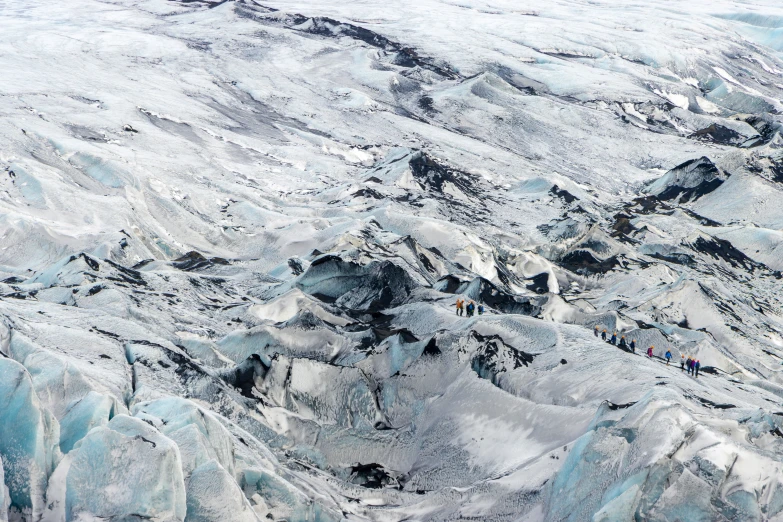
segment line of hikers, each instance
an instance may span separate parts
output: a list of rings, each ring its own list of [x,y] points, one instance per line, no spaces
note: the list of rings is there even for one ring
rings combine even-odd
[[[699,373],[700,365],[700,361],[689,356],[686,361],[685,355],[681,355],[681,370],[685,370],[687,367],[688,374],[692,374],[697,378]]]
[[[607,341],[614,345],[618,345],[617,332],[613,332],[610,339],[608,339],[607,329],[601,331],[597,325],[594,330],[594,334],[597,338],[600,334],[601,340]],[[634,338],[629,344],[624,335],[622,335],[619,340],[619,347],[624,348],[629,347],[634,354],[635,352],[636,345],[636,341]]]
[[[693,375],[697,378],[699,373],[700,365],[700,361],[689,356],[686,361],[685,355],[681,353],[681,368],[683,371],[687,368],[689,374]],[[595,326],[594,333],[596,337],[600,336],[603,341],[607,341],[613,345],[618,345],[617,336],[617,332],[613,332],[609,339],[607,329],[600,330],[599,326]],[[627,343],[625,336],[621,336],[619,342],[619,347],[624,348],[629,347],[632,353],[635,353],[636,341],[634,338],[630,343]],[[665,352],[666,365],[669,365],[673,356],[669,349]],[[654,347],[652,344],[647,350],[647,356],[652,359]]]
[[[466,306],[465,300],[459,297],[456,302],[456,312],[458,316],[463,316],[463,312],[467,317],[472,317],[476,311],[479,315],[483,315],[485,311],[484,307],[481,303],[477,306],[475,302],[471,300]]]

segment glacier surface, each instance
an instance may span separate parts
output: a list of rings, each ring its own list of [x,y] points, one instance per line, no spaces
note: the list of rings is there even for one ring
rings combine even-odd
[[[0,367],[0,522],[186,521],[628,521],[783,520],[783,118],[783,7],[769,0],[672,2],[448,0],[306,0],[0,0]],[[466,317],[454,313],[458,297],[484,304],[487,313]],[[680,367],[686,356],[701,360],[698,378]],[[603,329],[635,345],[606,343],[599,336]]]

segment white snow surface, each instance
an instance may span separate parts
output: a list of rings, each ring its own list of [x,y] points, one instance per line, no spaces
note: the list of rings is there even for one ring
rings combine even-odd
[[[0,420],[0,522],[175,521],[556,521],[783,520],[783,137],[783,6],[769,0],[680,2],[453,0],[65,0],[0,0]],[[467,319],[454,314],[458,297],[485,305],[487,313]],[[635,342],[636,352],[600,340],[595,329]],[[698,379],[679,367],[687,356],[701,360]]]

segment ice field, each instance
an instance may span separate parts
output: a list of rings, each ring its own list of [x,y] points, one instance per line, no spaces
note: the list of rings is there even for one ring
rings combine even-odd
[[[0,522],[523,521],[783,521],[783,6],[770,0],[677,2],[454,0],[265,0],[0,0]],[[595,327],[636,341],[635,353],[594,336]],[[483,304],[487,313],[465,318],[454,313],[457,298]],[[698,378],[680,368],[682,356],[700,360]]]

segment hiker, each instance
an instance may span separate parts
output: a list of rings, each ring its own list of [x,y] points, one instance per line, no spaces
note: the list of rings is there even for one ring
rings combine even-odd
[[[602,332],[601,337],[603,341],[606,341],[607,337],[607,331],[605,328]]]
[[[597,326],[595,326],[594,331],[594,335],[595,337],[599,337],[599,327]]]
[[[653,357],[653,352],[654,346],[651,345],[648,349],[647,352],[648,357],[651,358]]]
[[[681,354],[681,370],[684,371],[685,367],[685,361],[686,363],[685,355],[683,354]]]
[[[694,362],[694,359],[690,357],[689,356],[687,363],[688,373],[689,375],[692,374]]]
[[[484,308],[482,304],[479,304],[478,307],[478,315],[483,315],[484,312]]]
[[[669,365],[670,361],[672,357],[670,350],[667,350],[665,354],[666,361],[666,365]]]
[[[617,340],[617,336],[616,332],[613,332],[610,342],[612,343],[610,344],[616,345]]]
[[[694,364],[695,376],[697,379],[698,377],[700,366],[700,361],[698,360],[696,360]]]
[[[475,309],[475,304],[472,300],[466,307],[467,317],[472,317]]]
[[[464,301],[463,299],[458,298],[456,302],[456,311],[457,315],[461,316],[463,315],[463,311]]]
[[[619,345],[621,348],[626,348],[627,346],[627,344],[625,336],[621,336],[620,340]]]
[[[631,341],[630,346],[632,352],[635,353],[636,341],[635,339]]]

